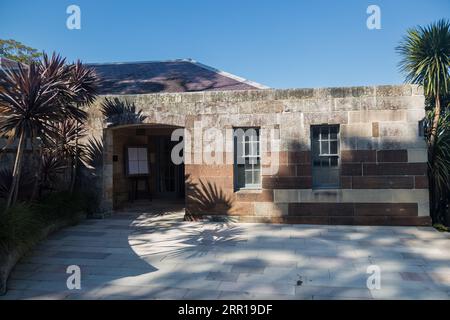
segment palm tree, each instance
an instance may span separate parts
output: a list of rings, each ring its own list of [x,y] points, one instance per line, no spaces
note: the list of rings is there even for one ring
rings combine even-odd
[[[5,71],[0,81],[0,110],[3,116],[0,120],[0,135],[11,136],[19,141],[14,165],[11,189],[7,201],[7,207],[11,206],[17,198],[20,173],[22,164],[23,152],[28,138],[33,145],[38,138],[43,145],[50,145],[58,131],[58,124],[71,119],[76,122],[81,122],[86,119],[86,113],[79,107],[91,103],[95,98],[95,75],[90,69],[84,68],[80,61],[72,65],[67,65],[64,58],[54,54],[50,57],[45,54],[40,62],[33,62],[28,66],[20,65],[18,69]]]
[[[63,116],[59,109],[55,107],[55,103],[63,87],[61,81],[51,80],[41,73],[39,67],[36,63],[32,63],[27,67],[21,66],[16,70],[5,71],[2,80],[2,85],[3,89],[0,93],[0,98],[1,112],[3,116],[0,120],[0,133],[6,135],[11,135],[18,141],[18,145],[12,173],[12,181],[10,191],[7,200],[7,209],[11,206],[17,198],[19,180],[22,164],[23,153],[27,139],[33,140],[39,136],[45,140],[53,130],[53,123],[63,120]]]
[[[448,132],[450,119],[446,111],[450,92],[450,21],[442,19],[425,27],[419,27],[408,30],[407,34],[396,49],[403,57],[400,63],[400,70],[405,73],[407,82],[423,86],[428,111],[426,120],[427,126],[428,158],[430,194],[433,223],[443,222],[442,211],[442,199],[448,199],[450,173],[448,168],[450,164],[449,136]]]
[[[142,110],[138,111],[136,105],[131,102],[121,100],[118,98],[111,99],[105,98],[101,106],[101,111],[109,127],[114,126],[129,124],[139,124],[144,122],[147,117],[143,115]]]
[[[406,35],[398,47],[397,50],[403,57],[400,63],[400,70],[406,74],[406,82],[423,86],[425,95],[434,99],[434,117],[430,131],[429,144],[433,149],[434,147],[439,119],[441,115],[441,97],[449,92],[450,78],[449,67],[450,69],[450,21],[442,19],[425,27],[419,27],[408,30]]]
[[[75,99],[74,103],[77,110],[90,105],[95,101],[97,94],[98,79],[94,70],[85,66],[79,60],[70,66],[70,76],[71,90],[75,95]],[[80,161],[79,141],[81,133],[85,130],[83,122],[77,120],[76,123],[75,137],[74,159],[72,166],[72,173],[71,178],[70,191],[73,192],[75,185],[78,165]]]
[[[434,151],[431,155],[428,166],[429,166],[430,185],[432,204],[432,211],[435,223],[445,224],[449,225],[450,221],[450,216],[446,216],[447,212],[448,200],[450,193],[450,118],[450,112],[448,111],[442,114],[437,127],[434,147]],[[427,119],[427,123],[431,123],[434,118],[433,112],[430,112]]]

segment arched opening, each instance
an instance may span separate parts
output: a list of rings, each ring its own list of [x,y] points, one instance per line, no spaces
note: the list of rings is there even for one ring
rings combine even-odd
[[[112,201],[113,209],[141,208],[151,204],[164,202],[179,203],[184,202],[185,194],[184,163],[178,164],[171,156],[173,147],[181,142],[171,140],[172,133],[181,127],[159,124],[140,124],[138,125],[124,126],[107,129],[109,131],[110,141],[108,156],[112,158],[112,179],[108,179],[112,185]]]

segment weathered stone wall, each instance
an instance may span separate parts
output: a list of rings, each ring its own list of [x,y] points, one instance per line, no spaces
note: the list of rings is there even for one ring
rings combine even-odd
[[[138,95],[120,97],[134,102],[148,118],[144,121],[149,124],[162,124],[184,127],[191,132],[199,122],[204,129],[216,128],[231,141],[230,132],[233,127],[256,127],[279,130],[280,145],[279,150],[268,150],[262,153],[262,163],[270,156],[278,156],[280,167],[276,174],[262,176],[262,190],[246,190],[234,191],[232,162],[221,164],[186,163],[185,172],[187,176],[186,193],[186,213],[192,218],[231,217],[240,221],[257,221],[311,223],[412,225],[429,224],[428,196],[426,170],[427,153],[424,138],[419,136],[418,122],[424,117],[424,96],[417,86],[392,86],[309,89],[271,90]],[[312,186],[310,128],[314,124],[340,124],[340,177],[341,187],[335,190],[314,190]],[[113,180],[112,158],[114,151],[113,129],[104,129],[98,107],[100,102],[92,108],[90,122],[92,134],[102,136],[105,142],[103,177],[103,195],[105,208],[111,207],[113,202]],[[193,160],[199,152],[198,146],[194,146],[189,152]],[[212,141],[205,140],[202,147],[210,146]],[[223,151],[224,158],[230,155]]]

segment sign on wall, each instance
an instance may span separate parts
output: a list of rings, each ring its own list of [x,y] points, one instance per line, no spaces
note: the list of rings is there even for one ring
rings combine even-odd
[[[144,175],[149,174],[148,157],[148,149],[145,147],[127,147],[127,161],[128,159],[127,167],[127,171],[128,175]]]

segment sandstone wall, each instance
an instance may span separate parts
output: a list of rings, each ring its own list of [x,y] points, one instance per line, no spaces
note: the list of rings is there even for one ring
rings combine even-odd
[[[200,123],[203,129],[216,128],[229,140],[232,127],[256,127],[279,130],[279,149],[262,152],[263,163],[271,156],[277,156],[280,165],[277,174],[263,175],[261,190],[234,190],[233,163],[211,164],[186,163],[186,206],[188,215],[193,219],[230,217],[240,221],[255,221],[309,223],[417,225],[430,224],[426,165],[427,157],[425,139],[419,136],[419,122],[424,116],[424,97],[420,89],[414,85],[338,88],[213,92],[140,95],[119,97],[133,102],[147,117],[144,123],[169,125],[183,127],[191,132]],[[317,124],[340,124],[340,188],[332,190],[316,190],[312,188],[310,127]],[[91,110],[90,125],[92,134],[104,139],[103,197],[105,209],[113,207],[114,187],[112,158],[114,154],[114,129],[105,129],[99,110],[100,100]],[[200,151],[196,145],[189,152],[193,160]],[[203,142],[203,148],[210,146],[214,140]],[[224,158],[230,155],[223,151]]]

